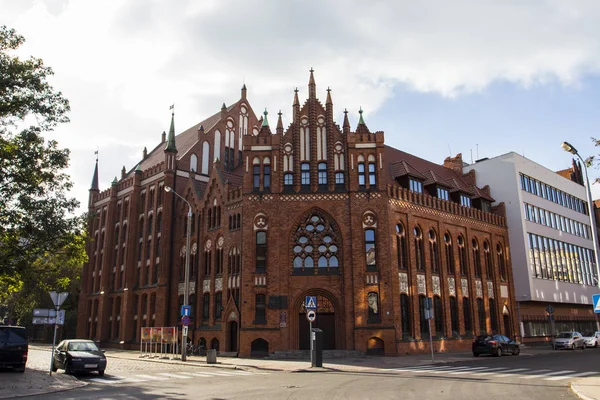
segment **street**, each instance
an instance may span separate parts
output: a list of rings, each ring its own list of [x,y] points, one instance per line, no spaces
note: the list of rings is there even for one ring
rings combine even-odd
[[[160,363],[126,359],[110,358],[105,376],[101,378],[95,374],[79,375],[78,379],[88,383],[85,387],[64,392],[28,397],[55,399],[156,399],[160,398],[179,399],[328,399],[394,399],[400,397],[410,399],[498,399],[521,398],[546,400],[578,398],[569,390],[569,382],[580,377],[599,376],[600,370],[597,362],[600,349],[589,349],[584,351],[546,351],[533,355],[524,350],[520,356],[507,356],[499,358],[484,356],[467,361],[443,364],[410,366],[399,368],[383,368],[360,371],[298,372],[248,371],[189,365]],[[31,350],[29,368],[46,368],[49,352],[41,350]]]

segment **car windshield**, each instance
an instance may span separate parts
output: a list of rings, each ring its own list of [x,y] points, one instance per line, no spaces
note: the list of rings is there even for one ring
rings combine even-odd
[[[591,331],[589,332],[584,332],[583,335],[585,337],[593,337],[595,334],[596,333]]]
[[[562,332],[560,333],[555,337],[560,338],[570,338],[572,337],[572,333],[568,332]]]
[[[478,335],[476,339],[477,341],[481,341],[492,340],[492,337],[488,335]]]
[[[98,351],[98,347],[92,342],[70,342],[68,346],[68,350],[71,351]]]

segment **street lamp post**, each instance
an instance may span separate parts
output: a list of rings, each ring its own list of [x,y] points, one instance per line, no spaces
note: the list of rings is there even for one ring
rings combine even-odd
[[[183,305],[187,307],[189,302],[189,270],[190,248],[191,228],[192,208],[189,202],[183,197],[174,191],[169,186],[165,186],[164,191],[173,193],[176,196],[180,198],[188,205],[187,228],[186,258],[185,259],[185,273],[184,294],[184,298]],[[182,361],[186,361],[187,356],[186,352],[187,342],[187,335],[183,334],[182,330],[182,342],[181,357]]]
[[[567,142],[563,142],[561,146],[564,150],[572,154],[577,156],[581,161],[584,167],[587,190],[588,208],[590,219],[594,249],[596,268],[596,284],[600,289],[600,257],[598,251],[599,248],[598,243],[598,236],[594,212],[594,209],[592,197],[590,184],[588,176],[586,163],[578,152],[571,144]]]

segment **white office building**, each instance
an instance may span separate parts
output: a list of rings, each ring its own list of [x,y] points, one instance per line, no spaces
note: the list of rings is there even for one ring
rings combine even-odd
[[[586,187],[576,181],[583,182],[580,171],[575,164],[571,175],[575,180],[566,178],[569,174],[554,172],[518,154],[512,152],[493,158],[480,160],[464,167],[464,173],[475,171],[477,182],[491,186],[491,195],[496,201],[495,205],[503,202],[506,209],[513,277],[522,337],[524,342],[547,340],[552,333],[552,314],[555,331],[571,330],[586,331],[599,329],[597,315],[593,312],[592,295],[600,293],[597,286],[598,272],[596,265],[590,218],[588,211]]]

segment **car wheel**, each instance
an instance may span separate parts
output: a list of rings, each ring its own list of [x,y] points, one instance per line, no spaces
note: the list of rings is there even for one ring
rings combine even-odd
[[[585,342],[583,342],[582,346],[582,350],[585,350],[587,346]]]
[[[98,375],[102,377],[103,376],[104,376],[105,371],[103,370],[99,370],[98,373]]]
[[[520,353],[520,347],[518,346],[516,346],[515,349],[514,349],[512,354],[516,356],[518,356]]]
[[[571,350],[575,350],[575,344],[574,342],[571,346]]]
[[[502,355],[502,350],[499,346],[499,348],[497,348],[495,356],[496,355],[497,357],[501,357]]]
[[[477,352],[473,352],[473,356],[476,357],[477,357],[481,354]]]

